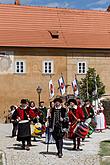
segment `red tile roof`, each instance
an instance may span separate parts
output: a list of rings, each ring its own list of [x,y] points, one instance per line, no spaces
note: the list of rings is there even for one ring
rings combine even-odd
[[[110,12],[104,11],[81,10],[71,9],[61,9],[57,8],[39,7],[25,6],[11,5],[4,5],[0,4],[0,46],[12,46],[35,47],[48,47],[71,48],[110,48]],[[58,31],[59,37],[58,39],[53,39],[50,33],[50,31]]]

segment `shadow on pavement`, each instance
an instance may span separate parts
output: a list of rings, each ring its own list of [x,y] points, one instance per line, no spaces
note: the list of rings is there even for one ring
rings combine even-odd
[[[13,138],[11,135],[9,136],[4,136],[8,138]]]
[[[73,147],[63,147],[63,149],[71,151],[76,151],[72,149],[74,148]]]
[[[23,150],[21,146],[21,144],[13,144],[13,146],[5,147],[8,149],[21,150]],[[29,147],[31,148],[39,145],[33,145],[31,146]]]
[[[39,152],[39,154],[46,155],[57,155],[57,153],[55,152]]]
[[[19,146],[19,147],[10,146],[12,147],[5,147],[8,149],[20,150],[24,150]]]

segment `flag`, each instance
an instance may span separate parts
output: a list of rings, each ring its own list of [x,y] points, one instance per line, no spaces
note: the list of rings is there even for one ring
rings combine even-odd
[[[78,89],[78,85],[76,77],[75,78],[72,83],[73,92],[75,97],[77,97],[79,93]]]
[[[54,97],[54,86],[52,80],[50,80],[49,83],[49,94],[50,98]]]
[[[58,79],[58,82],[61,95],[64,95],[66,91],[66,86],[65,85],[63,76],[60,76],[62,77]]]

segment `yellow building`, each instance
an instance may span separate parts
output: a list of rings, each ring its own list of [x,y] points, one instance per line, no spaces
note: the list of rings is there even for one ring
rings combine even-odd
[[[0,98],[1,102],[0,115],[2,119],[7,113],[9,108],[11,104],[18,105],[22,98],[28,98],[35,101],[38,106],[38,95],[36,89],[39,85],[42,89],[41,96],[41,100],[44,100],[47,106],[49,103],[49,93],[48,84],[50,79],[52,78],[55,88],[55,96],[60,94],[58,87],[58,80],[63,72],[64,79],[66,84],[70,85],[76,73],[78,79],[84,77],[87,71],[88,67],[94,67],[100,76],[102,81],[106,87],[106,94],[110,93],[109,79],[110,69],[110,39],[109,35],[110,31],[110,12],[98,11],[81,10],[69,9],[49,8],[45,7],[35,7],[15,5],[4,5],[0,4],[0,84]],[[68,86],[67,90],[67,94],[72,94],[72,87]]]

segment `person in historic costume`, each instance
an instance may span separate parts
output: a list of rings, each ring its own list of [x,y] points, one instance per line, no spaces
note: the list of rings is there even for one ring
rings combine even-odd
[[[69,99],[68,103],[69,105],[69,110],[68,114],[69,118],[69,123],[70,127],[69,132],[69,138],[73,139],[73,145],[74,143],[73,150],[81,151],[83,149],[78,148],[80,147],[80,137],[77,135],[76,135],[74,130],[76,129],[78,123],[82,121],[84,121],[84,115],[83,111],[79,105],[78,107],[76,100],[74,99]]]
[[[39,122],[39,118],[41,114],[39,110],[36,108],[35,103],[36,102],[32,101],[30,103],[29,116],[32,122],[34,123],[38,123]]]
[[[91,102],[89,102],[91,101],[87,99],[85,102],[84,107],[83,105],[83,110],[85,118],[85,122],[89,124],[89,132],[87,136],[90,137],[90,135],[94,132],[94,128],[96,124],[94,119],[95,113]]]
[[[38,108],[42,115],[40,115],[39,121],[42,125],[42,136],[44,134],[45,137],[46,126],[45,126],[47,119],[47,109],[44,105],[44,101],[41,101],[40,104],[39,108]]]
[[[18,126],[18,130],[17,141],[22,141],[22,149],[30,150],[29,146],[30,144],[31,135],[30,124],[29,120],[30,120],[27,107],[26,101],[27,100],[23,99],[22,98],[20,107],[17,108],[17,119],[19,122]],[[25,146],[25,142],[27,141],[27,146]]]
[[[42,112],[42,119],[41,123],[44,124],[45,124],[47,115],[47,109],[44,105],[44,101],[42,101],[40,102],[39,111]]]
[[[17,132],[18,127],[17,114],[17,110],[16,106],[13,105],[10,107],[11,111],[11,123],[13,124],[12,133],[12,137],[15,137]]]
[[[106,127],[105,117],[103,112],[104,110],[102,103],[98,103],[98,107],[95,118],[97,124],[95,129],[97,133],[98,132],[102,132],[102,129],[103,131]]]
[[[54,104],[55,104],[54,108],[52,108],[51,114],[51,118],[50,127],[52,130],[52,134],[55,140],[58,153],[57,154],[59,158],[62,158],[62,154],[63,156],[62,151],[63,143],[63,139],[65,132],[65,128],[68,128],[68,116],[66,112],[66,109],[61,106],[62,100],[61,98],[55,98],[54,100]]]
[[[47,116],[46,129],[46,135],[45,142],[48,143],[55,143],[55,141],[52,135],[52,132],[49,131],[49,127],[51,120],[51,112],[53,111],[54,107],[54,101],[51,101],[50,104],[50,106],[47,111]]]
[[[84,106],[83,105],[83,110],[85,118],[85,120],[89,118],[93,118],[94,116],[94,110],[93,110],[91,102],[88,100],[86,100]]]
[[[37,107],[36,109],[35,102],[34,101],[30,101],[29,118],[30,116],[31,126],[31,132],[32,138],[33,136],[35,141],[35,137],[39,136],[40,138],[42,135],[42,126],[40,122],[39,121],[40,116],[42,116],[42,114],[38,109]]]

